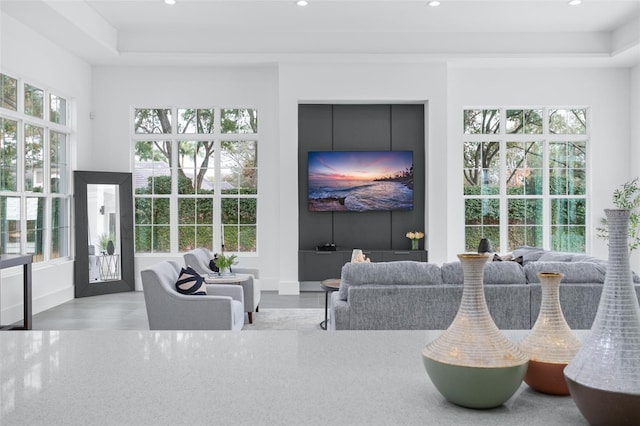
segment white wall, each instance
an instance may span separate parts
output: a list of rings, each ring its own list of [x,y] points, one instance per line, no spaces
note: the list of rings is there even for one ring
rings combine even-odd
[[[74,169],[77,162],[75,146],[80,145],[87,147],[91,145],[91,123],[88,118],[91,102],[91,69],[88,64],[29,29],[22,24],[4,13],[0,13],[0,68],[4,73],[21,78],[39,87],[49,89],[69,100],[72,109],[70,118],[76,125],[77,131],[72,137],[71,165]],[[37,313],[73,298],[73,261],[62,259],[45,265],[35,264],[33,268],[33,312]],[[0,301],[0,316],[3,324],[11,323],[22,319],[22,277],[21,268],[14,268],[1,272]]]
[[[299,103],[387,103],[418,102],[426,104],[427,199],[426,218],[429,261],[440,263],[453,260],[464,245],[461,163],[461,114],[465,106],[492,105],[528,106],[533,105],[587,105],[592,110],[591,161],[598,163],[590,175],[589,229],[594,229],[615,188],[631,177],[640,175],[640,66],[633,69],[473,69],[449,68],[443,63],[283,63],[278,66],[228,67],[92,67],[2,13],[2,46],[0,66],[3,72],[16,75],[38,85],[52,89],[73,101],[77,132],[74,136],[73,169],[132,172],[130,126],[132,108],[148,106],[255,106],[260,112],[258,244],[258,255],[242,256],[240,265],[260,268],[263,289],[288,294],[298,293],[297,108]],[[34,272],[34,312],[42,310],[73,297],[73,264],[68,261],[45,266],[36,265]],[[4,321],[12,321],[21,310],[20,273],[16,270],[2,272],[1,307]],[[164,259],[182,260],[177,253],[160,255],[137,255],[136,277],[144,267]],[[607,257],[606,244],[594,238],[587,241],[590,253],[600,257]],[[91,111],[96,115],[93,121],[88,118]]]
[[[640,64],[632,69],[630,83],[631,87],[630,92],[630,107],[629,112],[631,137],[630,138],[630,147],[631,149],[629,159],[633,176],[640,176]]]
[[[278,266],[278,211],[279,177],[278,150],[277,71],[275,67],[227,67],[210,68],[111,67],[94,67],[92,92],[94,97],[94,133],[92,147],[92,155],[78,165],[80,169],[132,172],[131,115],[134,107],[176,106],[181,107],[242,106],[258,108],[259,134],[258,153],[259,157],[258,242],[258,255],[244,255],[239,258],[239,266],[256,267],[260,269],[262,290],[277,290],[279,273]],[[171,259],[183,262],[181,253],[167,255],[139,254],[135,260],[136,289],[142,290],[139,271],[161,260]]]
[[[462,109],[471,106],[585,106],[591,107],[592,132],[589,144],[589,160],[593,166],[589,176],[588,229],[594,230],[607,207],[611,207],[610,202],[612,192],[635,172],[629,169],[632,162],[637,165],[637,150],[635,161],[629,162],[630,152],[630,71],[626,69],[552,69],[535,68],[531,69],[452,69],[449,75],[449,155],[452,160],[447,175],[452,193],[447,209],[451,216],[447,235],[455,248],[464,247],[464,236],[462,232],[464,221],[464,213],[462,197],[461,152],[461,135]],[[606,259],[608,254],[606,243],[596,238],[594,231],[586,243],[590,254]],[[450,258],[455,254],[449,251]]]
[[[631,70],[630,83],[631,87],[630,92],[630,106],[629,110],[630,128],[630,154],[628,160],[630,162],[631,178],[636,177],[640,177],[640,65],[638,65]],[[640,271],[640,250],[636,250],[632,254],[631,258],[632,268],[635,271]]]
[[[444,262],[448,239],[446,235],[447,211],[440,207],[446,205],[447,195],[447,181],[440,178],[446,175],[446,163],[441,160],[446,148],[446,66],[442,64],[380,64],[376,63],[356,64],[281,64],[279,76],[280,147],[279,160],[281,171],[279,184],[280,190],[279,250],[280,256],[280,292],[284,294],[294,294],[298,292],[298,202],[295,195],[298,191],[298,181],[290,178],[297,175],[297,111],[299,103],[387,103],[420,102],[426,104],[427,181],[428,201],[425,221],[428,225],[427,245],[430,250],[429,260],[438,263]]]

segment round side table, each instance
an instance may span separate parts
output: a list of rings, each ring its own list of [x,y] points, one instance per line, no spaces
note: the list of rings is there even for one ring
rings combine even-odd
[[[321,287],[325,292],[325,319],[320,323],[320,327],[324,330],[327,330],[328,320],[328,297],[329,293],[339,290],[341,279],[331,278],[333,279],[326,279],[321,282]]]

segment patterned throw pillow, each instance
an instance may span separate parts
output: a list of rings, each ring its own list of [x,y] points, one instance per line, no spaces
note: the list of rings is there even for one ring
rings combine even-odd
[[[203,277],[198,274],[194,269],[189,266],[186,269],[182,268],[176,284],[176,289],[179,293],[189,295],[207,295],[206,286]]]

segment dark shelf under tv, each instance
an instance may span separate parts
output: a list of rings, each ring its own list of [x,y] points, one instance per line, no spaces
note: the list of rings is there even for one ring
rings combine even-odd
[[[351,260],[352,250],[321,251],[313,250],[299,250],[299,281],[320,281],[331,278],[339,278],[341,273],[341,269],[343,265]],[[363,254],[373,262],[383,262],[407,260],[424,262],[428,262],[428,252],[424,250],[381,250],[375,249],[369,250],[363,249]]]

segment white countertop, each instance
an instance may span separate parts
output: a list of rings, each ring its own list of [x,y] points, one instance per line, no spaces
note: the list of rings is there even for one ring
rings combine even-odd
[[[587,424],[570,397],[548,396],[532,391],[525,383],[505,405],[492,410],[472,410],[450,404],[434,388],[422,364],[421,352],[425,345],[439,335],[441,331],[351,331],[345,332],[247,331],[237,332],[76,331],[8,331],[0,333],[0,421],[1,425],[214,425],[327,425],[411,425],[557,425]],[[525,335],[526,331],[506,332],[515,342]]]

